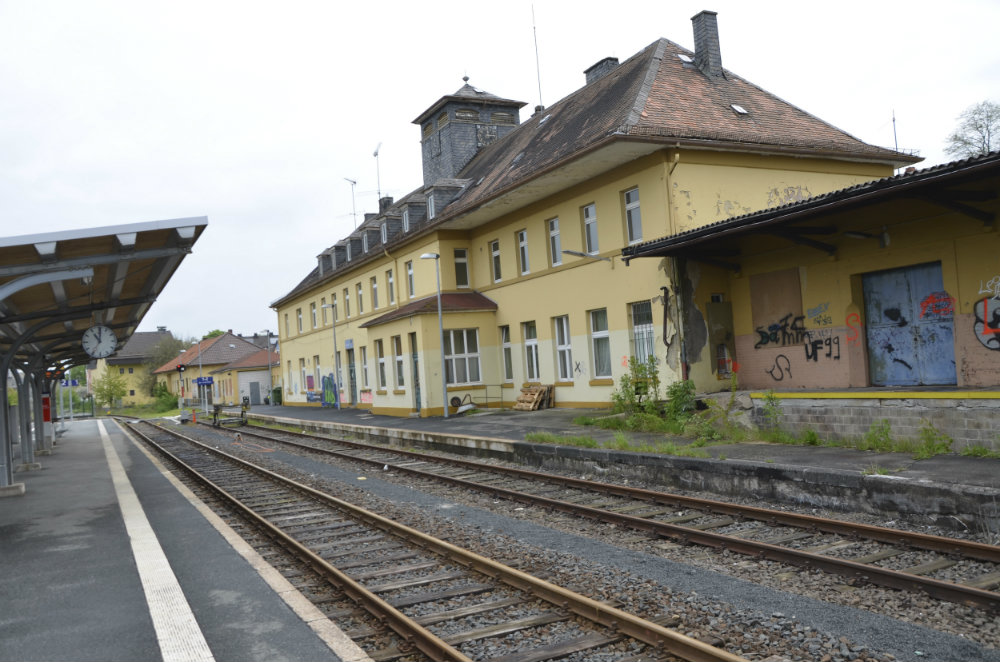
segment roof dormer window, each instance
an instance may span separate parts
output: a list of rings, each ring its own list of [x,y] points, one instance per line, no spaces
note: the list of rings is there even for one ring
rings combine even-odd
[[[408,232],[410,228],[410,216],[408,208],[404,208],[402,215],[402,232]]]
[[[380,239],[383,244],[387,243],[387,224],[383,222],[380,226]]]
[[[428,219],[433,219],[435,216],[435,207],[434,200],[433,196],[427,196],[427,215]]]
[[[346,244],[346,258],[349,262],[352,258],[351,244],[349,240]]]
[[[368,236],[367,231],[366,233],[362,235],[362,248],[364,253],[367,253],[369,249]]]

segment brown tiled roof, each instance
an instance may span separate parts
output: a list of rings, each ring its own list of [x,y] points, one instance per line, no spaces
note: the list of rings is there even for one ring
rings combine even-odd
[[[270,352],[265,348],[241,358],[212,372],[221,372],[230,370],[251,369],[266,369],[268,364],[268,354],[270,357],[270,363],[272,367],[280,365],[280,356],[278,351],[272,350]]]
[[[495,311],[498,307],[496,303],[487,297],[477,292],[465,292],[461,293],[441,293],[441,307],[443,313],[454,312]],[[424,298],[399,307],[399,308],[360,325],[361,329],[416,315],[437,313],[437,294],[433,296]]]
[[[250,354],[255,353],[258,349],[254,344],[232,333],[227,332],[213,338],[205,339],[188,349],[182,354],[156,369],[154,373],[158,374],[175,370],[179,363],[183,363],[187,366],[198,365],[200,355],[202,365],[210,365],[229,364]],[[230,343],[236,347],[229,347]]]
[[[159,342],[164,339],[173,337],[169,331],[156,331],[152,332],[134,332],[124,346],[108,359],[107,363],[112,365],[132,363],[140,363],[148,357]]]

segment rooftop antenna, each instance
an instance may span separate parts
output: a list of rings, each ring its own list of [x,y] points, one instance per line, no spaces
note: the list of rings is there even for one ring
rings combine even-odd
[[[373,154],[376,160],[377,178],[377,196],[380,205],[381,197],[380,184],[379,158],[379,154],[380,148],[382,143],[380,142],[376,148]]]
[[[352,192],[352,214],[354,221],[354,226],[357,230],[357,221],[355,199],[355,187],[357,183],[356,181],[345,177],[344,179],[351,184]]]
[[[534,42],[536,54],[536,74],[538,83],[539,101],[539,109],[543,109],[544,105],[542,100],[541,83],[540,72],[539,55],[537,39],[537,30],[535,24],[534,6],[532,3],[532,23]]]
[[[894,109],[892,111],[892,119],[895,149],[898,153],[899,150],[898,145],[898,139],[896,133],[896,121]]]

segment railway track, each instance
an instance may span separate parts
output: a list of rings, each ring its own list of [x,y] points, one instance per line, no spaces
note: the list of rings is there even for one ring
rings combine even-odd
[[[993,612],[1000,611],[1000,566],[1000,547],[982,543],[685,496],[394,449],[363,443],[258,427],[244,427],[239,433],[267,444],[282,443],[298,449],[322,453],[413,476],[437,481],[642,532],[657,540],[667,538],[681,544],[697,544],[837,575],[891,588],[927,594],[935,598]]]
[[[399,642],[368,653],[376,660],[413,659],[415,650],[432,660],[492,660],[502,662],[526,662],[589,656],[607,651],[610,659],[633,662],[667,660],[739,661],[743,658],[676,632],[657,622],[649,621],[476,554],[279,475],[173,431],[147,423],[127,425],[130,430],[178,466],[284,548],[293,552],[303,564],[395,632]],[[489,645],[503,637],[503,645]]]

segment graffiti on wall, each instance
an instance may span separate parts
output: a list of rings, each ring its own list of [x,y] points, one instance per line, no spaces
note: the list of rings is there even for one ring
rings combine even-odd
[[[1000,275],[996,275],[984,284],[981,280],[979,291],[978,294],[985,294],[992,295],[992,299],[1000,299]]]
[[[755,329],[760,337],[754,347],[756,349],[768,345],[784,346],[801,343],[808,333],[804,326],[804,315],[795,316],[792,312],[783,317],[776,323],[770,324],[765,331],[763,326]]]
[[[840,340],[839,336],[831,336],[833,337],[819,338],[811,340],[805,344],[805,353],[807,361],[817,362],[820,356],[834,360],[840,360],[841,356],[840,347]],[[825,353],[821,351],[826,348]]]
[[[940,291],[938,292],[932,292],[922,299],[920,305],[920,319],[924,319],[929,316],[932,318],[937,317],[948,317],[953,316],[955,299],[946,292]]]
[[[985,348],[993,350],[1000,350],[1000,299],[987,297],[976,302],[973,308],[975,320],[974,325],[974,331],[977,339]]]
[[[806,315],[812,322],[815,326],[827,326],[832,324],[832,316],[828,313],[830,304],[830,302],[823,302],[814,308],[808,309]]]
[[[850,313],[846,318],[845,323],[848,328],[847,337],[848,345],[855,345],[859,344],[861,339],[860,330],[861,325],[860,316],[858,313]]]
[[[769,369],[765,371],[776,381],[783,381],[785,375],[791,377],[791,363],[788,357],[784,354],[780,354],[775,357],[774,365]]]

